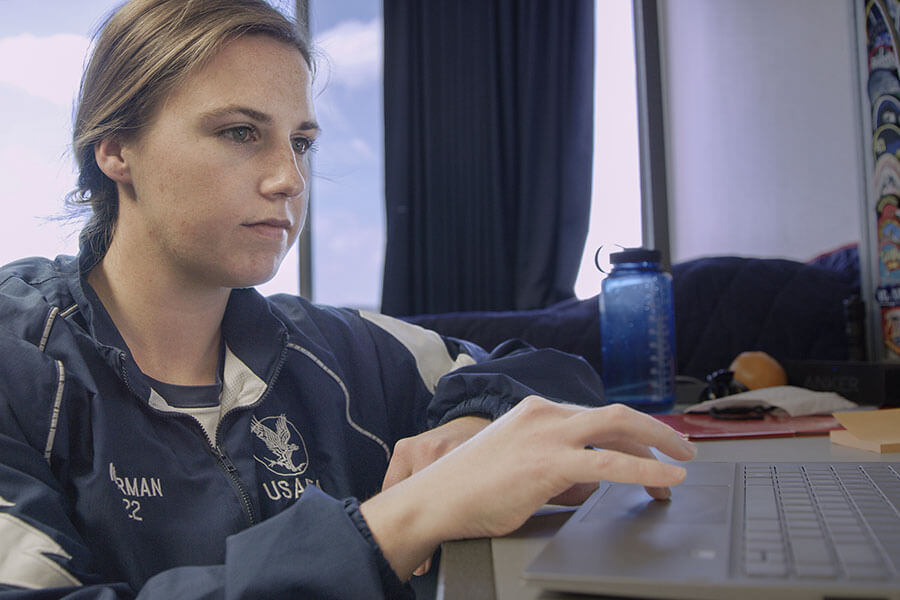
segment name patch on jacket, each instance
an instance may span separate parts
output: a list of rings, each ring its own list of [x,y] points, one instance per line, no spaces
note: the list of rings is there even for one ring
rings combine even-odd
[[[111,480],[122,494],[126,514],[130,520],[143,521],[141,513],[141,499],[151,497],[163,497],[163,491],[161,479],[157,477],[137,476],[125,476],[118,473],[114,464],[109,462],[109,474]]]

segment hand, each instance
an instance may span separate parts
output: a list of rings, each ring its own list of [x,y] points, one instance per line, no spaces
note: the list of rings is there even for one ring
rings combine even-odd
[[[482,431],[440,459],[363,504],[362,511],[389,562],[401,577],[408,576],[441,542],[452,539],[505,535],[517,528],[542,505],[578,484],[594,484],[601,480],[643,484],[656,497],[668,497],[668,486],[679,484],[686,477],[683,467],[655,461],[650,446],[677,460],[690,460],[695,454],[695,447],[659,420],[618,404],[594,409],[556,403],[532,395]]]
[[[423,469],[478,433],[490,424],[490,420],[482,417],[466,416],[455,419],[435,428],[413,437],[400,440],[395,446],[381,489],[387,489]],[[429,558],[414,571],[414,575],[424,575],[430,569],[431,559]]]
[[[426,467],[478,433],[490,424],[490,420],[482,417],[472,416],[465,416],[453,420],[433,429],[413,437],[400,440],[395,446],[383,482],[382,489],[386,489],[405,479]]]
[[[653,447],[678,460],[691,460],[695,455],[695,448],[675,431],[655,418],[619,404],[593,409],[556,403],[532,395],[480,433],[422,473],[436,474],[445,489],[438,496],[446,508],[443,512],[444,539],[501,536],[517,528],[543,504],[579,484],[594,484],[601,480],[643,484],[655,498],[669,498],[668,486],[682,482],[686,473],[682,467],[657,461],[649,447]]]

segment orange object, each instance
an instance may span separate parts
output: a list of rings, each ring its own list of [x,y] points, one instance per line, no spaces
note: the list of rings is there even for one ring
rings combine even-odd
[[[751,390],[768,387],[784,385],[788,382],[786,372],[779,362],[767,353],[760,351],[747,351],[739,354],[732,362],[729,368],[734,374],[734,379]]]

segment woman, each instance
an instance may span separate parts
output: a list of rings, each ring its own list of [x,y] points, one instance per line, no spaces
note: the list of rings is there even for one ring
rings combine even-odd
[[[559,402],[602,404],[601,382],[583,361],[557,352],[505,344],[492,353],[378,315],[313,306],[294,296],[263,298],[249,287],[271,278],[305,221],[309,172],[307,154],[319,132],[310,95],[310,53],[290,22],[261,0],[132,0],[104,25],[83,79],[73,143],[80,170],[78,196],[93,206],[77,258],[26,259],[0,269],[0,349],[4,357],[0,401],[0,589],[18,597],[120,597],[402,597],[410,592],[403,583],[443,540],[508,533],[552,497],[579,501],[600,478],[641,483],[660,499],[685,476],[683,468],[654,461],[650,445],[681,461],[693,457],[693,447],[653,418],[617,406],[589,409]]]

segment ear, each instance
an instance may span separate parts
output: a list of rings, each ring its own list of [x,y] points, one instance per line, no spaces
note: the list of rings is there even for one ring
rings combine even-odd
[[[133,184],[128,162],[125,156],[124,145],[117,136],[109,136],[102,139],[94,145],[94,149],[95,159],[101,171],[114,182],[122,184]]]

